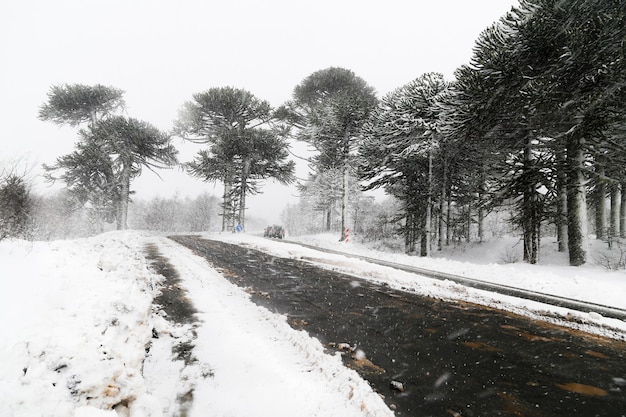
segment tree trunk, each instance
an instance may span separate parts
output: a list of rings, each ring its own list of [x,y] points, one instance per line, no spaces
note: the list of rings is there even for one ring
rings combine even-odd
[[[230,195],[232,186],[229,180],[225,180],[224,185],[224,190],[222,206],[222,232],[226,231],[228,227],[229,223],[230,211]]]
[[[240,203],[238,215],[238,222],[237,226],[241,226],[242,230],[245,230],[245,219],[246,189],[247,181],[246,179],[242,179],[241,189],[240,196]]]
[[[432,137],[431,140],[428,157],[428,193],[427,197],[426,218],[424,222],[424,227],[423,238],[425,241],[422,245],[422,256],[430,256],[431,250],[431,234],[432,214],[432,210],[433,178],[433,150]]]
[[[447,191],[447,198],[446,221],[446,246],[450,245],[451,232],[451,228],[452,198],[451,186],[449,183]]]
[[[622,182],[620,185],[621,198],[620,204],[619,225],[619,236],[622,238],[626,238],[626,182]]]
[[[327,208],[326,215],[326,231],[331,231],[331,229],[332,221],[331,223],[332,217],[332,203],[329,203],[328,210]]]
[[[604,239],[606,236],[607,227],[606,223],[606,183],[604,179],[605,175],[605,169],[602,164],[603,162],[600,157],[598,161],[596,186],[594,195],[595,219],[596,239]]]
[[[484,213],[484,209],[481,205],[478,208],[478,241],[482,243],[483,242],[484,234],[484,220],[485,216]]]
[[[420,245],[420,255],[421,257],[425,257],[429,256],[429,250],[428,246],[430,242],[427,236],[428,232],[427,232],[426,228],[422,228],[421,234]]]
[[[349,163],[350,141],[350,131],[347,127],[344,132],[343,145],[343,168],[342,191],[341,216],[341,234],[340,241],[345,241],[347,236],[347,216],[348,204],[349,182],[348,175],[349,177]]]
[[[411,209],[407,209],[406,215],[405,228],[405,252],[410,254],[415,252],[416,234],[416,228],[415,215],[409,211]]]
[[[251,160],[247,158],[244,162],[242,170],[241,183],[240,203],[239,212],[239,219],[238,224],[241,225],[243,231],[245,231],[245,215],[246,205],[247,183],[247,179],[250,173]]]
[[[536,232],[536,240],[535,240],[537,245],[536,252],[536,263],[539,263],[541,258],[541,248],[540,244],[541,240],[541,222],[538,222]]]
[[[524,248],[523,260],[528,263],[533,264],[537,264],[538,252],[537,231],[540,226],[540,222],[537,204],[537,197],[536,184],[533,179],[534,162],[533,158],[532,149],[533,144],[531,135],[527,133],[524,151],[524,173],[527,177],[525,183],[523,198],[522,217],[522,221]]]
[[[560,148],[557,152],[556,192],[556,218],[555,220],[557,232],[558,251],[562,252],[566,251],[568,245],[567,240],[567,163],[566,152]]]
[[[442,180],[441,190],[439,198],[439,202],[438,231],[438,251],[442,250],[444,242],[445,224],[445,204],[446,198],[447,171],[447,164],[444,157],[443,171]]]
[[[130,164],[124,164],[122,169],[121,176],[121,185],[119,207],[119,216],[117,226],[117,230],[124,230],[128,229],[127,219],[128,217],[128,207],[130,191]]]
[[[466,241],[468,244],[471,240],[471,236],[470,238],[471,232],[471,223],[472,209],[472,205],[471,201],[468,202],[467,211],[466,226],[467,230],[466,237]]]
[[[617,238],[621,234],[620,223],[621,201],[622,198],[620,189],[619,184],[615,183],[610,186],[610,214],[609,233],[609,237],[612,239]]]
[[[569,261],[570,265],[575,266],[583,265],[586,261],[586,251],[584,246],[584,242],[587,232],[586,200],[584,170],[584,153],[583,151],[584,139],[570,134],[567,140],[567,163],[568,167],[567,200],[568,238]]]
[[[484,227],[485,211],[483,205],[483,201],[485,200],[486,188],[486,168],[484,163],[481,164],[480,179],[479,187],[478,204],[478,238],[479,242],[483,242],[484,236]]]
[[[342,184],[343,192],[341,206],[341,236],[340,241],[345,241],[347,236],[347,219],[348,197],[348,169],[347,164],[344,167],[343,173]]]

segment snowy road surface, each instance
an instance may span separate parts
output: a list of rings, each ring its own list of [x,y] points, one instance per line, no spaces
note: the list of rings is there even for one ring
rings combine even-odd
[[[0,274],[5,280],[5,291],[0,293],[0,314],[3,318],[0,342],[0,417],[72,416],[77,417],[210,416],[392,416],[392,412],[366,382],[326,346],[295,328],[314,329],[313,321],[300,317],[295,323],[287,317],[251,303],[250,298],[262,302],[273,301],[270,292],[242,288],[227,281],[235,277],[219,273],[203,259],[170,240],[147,233],[130,231],[107,233],[85,239],[33,242],[13,240],[0,241]],[[361,284],[360,290],[376,284],[389,286],[376,293],[388,312],[396,302],[390,287],[450,302],[466,312],[476,313],[473,302],[546,321],[545,330],[555,323],[623,341],[626,323],[594,313],[574,311],[469,289],[453,283],[419,278],[404,272],[271,241],[246,234],[206,234],[251,249],[259,248],[295,261],[304,257],[324,265],[326,269],[365,277],[374,284]],[[456,261],[410,258],[385,252],[386,259],[435,264],[457,274],[468,273],[532,289],[626,308],[624,271],[608,272],[590,265],[580,268],[542,266],[483,264]],[[540,354],[554,359],[555,363],[595,360],[604,377],[540,384],[534,388],[594,402],[618,396],[626,389],[626,374],[612,363],[624,350],[614,355],[600,336],[589,349],[545,349],[549,339],[568,339],[558,334],[521,332],[511,323],[499,327],[510,332],[511,339],[531,337]],[[458,382],[452,371],[438,375],[392,375],[391,368],[358,342],[354,359],[374,371],[383,369],[406,391],[387,396],[387,401],[419,389],[448,393],[448,399],[457,395],[448,389]],[[446,333],[457,337],[458,359],[477,356],[502,361],[501,346],[483,336],[477,345],[466,339],[485,326],[477,314],[468,334]],[[495,397],[512,406],[508,414],[520,411],[514,387]],[[430,343],[440,337],[451,323],[439,323],[421,337]],[[193,308],[174,310],[153,306],[153,301],[165,304],[186,298]],[[348,352],[356,342],[337,342],[333,348]],[[522,374],[504,368],[502,372],[519,382]],[[336,315],[362,321],[366,313]],[[423,318],[415,318],[409,324],[423,331]],[[488,379],[478,392],[492,396]],[[550,415],[532,408],[524,415]],[[544,380],[539,378],[526,381],[531,387]],[[348,250],[361,251],[356,245],[341,246]],[[447,311],[434,318],[446,321]],[[437,355],[443,362],[454,356]],[[481,253],[498,253],[479,247]],[[444,415],[460,412],[449,408]],[[571,330],[560,329],[568,338]],[[438,400],[436,394],[423,400]],[[470,409],[460,415],[472,416]],[[419,364],[422,358],[409,358]]]
[[[188,416],[327,416],[331,415],[352,416],[391,416],[392,414],[380,398],[357,373],[344,367],[339,357],[326,354],[321,344],[304,332],[292,329],[284,318],[250,302],[248,293],[225,280],[223,276],[209,266],[206,261],[171,241],[162,239],[157,242],[161,255],[179,276],[191,302],[198,311],[192,333],[173,341],[175,347],[181,343],[193,346],[191,363],[185,367],[183,362],[174,367],[164,358],[149,359],[150,385],[173,385],[162,390],[161,398],[170,396],[171,407],[168,412],[177,411],[181,404],[181,398],[192,393],[192,401],[184,405]]]
[[[342,353],[346,364],[359,372],[386,400],[398,416],[427,415],[459,415],[488,416],[509,414],[525,416],[590,415],[620,415],[626,408],[626,394],[624,387],[626,342],[596,337],[466,302],[448,302],[399,291],[293,259],[276,257],[245,247],[193,237],[177,236],[172,239],[194,250],[231,281],[247,289],[256,303],[287,317],[292,327],[304,329],[323,342],[329,350]]]

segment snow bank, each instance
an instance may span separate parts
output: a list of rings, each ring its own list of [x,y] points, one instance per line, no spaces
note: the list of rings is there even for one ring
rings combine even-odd
[[[117,405],[130,406],[146,393],[141,372],[145,348],[152,334],[149,320],[152,298],[152,282],[139,251],[142,238],[137,234],[109,233],[95,238],[51,243],[15,241],[0,241],[0,269],[5,288],[0,295],[0,313],[3,318],[3,333],[0,348],[0,416],[98,416],[97,409],[108,410]]]
[[[372,250],[352,239],[349,243],[339,242],[335,233],[298,237],[289,239],[314,246],[421,268],[444,272],[493,283],[619,308],[626,310],[626,271],[608,271],[601,266],[590,264],[580,267],[568,266],[563,254],[549,248],[544,249],[544,265],[529,265],[521,262],[501,264],[494,261],[510,251],[517,250],[514,239],[505,239],[448,250],[429,258]],[[267,239],[251,234],[213,234],[204,234],[208,238],[238,243],[283,257],[300,258],[314,262],[323,266],[389,285],[395,288],[441,299],[468,301],[610,337],[626,339],[626,321],[606,318],[595,312],[581,312],[465,287],[450,281],[440,281],[359,260],[341,255],[325,253],[277,240]],[[596,246],[590,248],[591,258],[602,249]]]

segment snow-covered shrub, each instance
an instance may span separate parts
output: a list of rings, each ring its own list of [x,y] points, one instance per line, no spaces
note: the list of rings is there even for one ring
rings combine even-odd
[[[592,256],[597,265],[601,266],[607,270],[613,271],[626,269],[626,248],[622,247],[619,242],[614,243],[612,249],[601,251]]]
[[[520,261],[520,257],[518,251],[511,247],[506,246],[504,251],[505,252],[500,255],[500,262],[504,264],[509,264],[516,263]]]
[[[15,175],[11,175],[3,179],[0,179],[0,240],[9,237],[26,237],[30,229],[31,219],[32,201],[29,188],[23,177]]]

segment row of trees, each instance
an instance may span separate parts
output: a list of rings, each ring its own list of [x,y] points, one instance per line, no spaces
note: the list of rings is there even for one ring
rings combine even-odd
[[[27,185],[15,187],[16,183],[3,183],[0,188],[0,241],[6,237],[39,240],[49,240],[86,237],[116,228],[115,224],[103,224],[95,217],[97,213],[88,206],[81,205],[70,190],[64,189],[45,195],[34,193]],[[182,198],[175,196],[167,198],[156,197],[151,200],[134,200],[129,204],[128,217],[129,226],[136,229],[156,231],[165,233],[178,232],[198,232],[217,229],[220,223],[219,212],[220,203],[218,197],[205,193],[192,197]],[[27,184],[22,176],[21,184]]]
[[[540,240],[546,224],[555,224],[560,250],[568,250],[572,266],[586,262],[584,239],[587,233],[587,195],[592,195],[596,214],[595,229],[597,235],[626,236],[626,213],[625,134],[626,70],[624,61],[626,36],[626,10],[621,0],[593,0],[564,2],[553,0],[522,0],[512,11],[482,33],[476,43],[472,62],[456,70],[454,82],[446,82],[440,74],[428,73],[388,94],[377,104],[370,87],[350,71],[334,67],[311,75],[295,88],[293,100],[283,108],[285,122],[296,129],[296,137],[312,144],[319,154],[312,161],[313,175],[302,189],[330,189],[337,181],[336,171],[342,171],[344,201],[351,173],[369,189],[382,188],[401,202],[406,250],[428,255],[434,237],[439,248],[449,242],[451,226],[466,223],[466,238],[472,223],[477,223],[479,239],[482,235],[485,213],[504,204],[513,205],[513,220],[523,235],[524,259],[532,264],[539,261]],[[319,206],[338,197],[336,193],[319,193]],[[610,219],[607,227],[604,204],[610,200]],[[342,220],[342,239],[346,227]]]
[[[549,221],[556,225],[561,251],[568,247],[571,265],[579,265],[587,261],[583,242],[587,228],[587,193],[595,197],[597,218],[596,234],[603,238],[607,228],[603,221],[607,187],[611,185],[612,224],[610,234],[619,234],[620,186],[623,182],[624,145],[623,136],[626,69],[624,65],[626,30],[624,25],[626,10],[621,1],[580,1],[522,0],[520,6],[484,32],[477,41],[472,63],[459,69],[449,99],[443,104],[441,130],[457,148],[476,161],[479,174],[474,190],[480,195],[474,204],[488,208],[507,199],[514,201],[517,211],[514,220],[522,229],[525,259],[532,263],[537,262],[542,223]]]
[[[220,224],[219,214],[220,202],[216,196],[206,193],[201,193],[197,196],[192,198],[188,197],[183,199],[177,196],[166,198],[157,197],[148,201],[135,201],[130,205],[129,215],[130,221],[135,229],[169,232],[200,232],[217,229]]]
[[[236,223],[245,228],[246,196],[259,192],[262,179],[273,178],[281,183],[288,184],[294,181],[294,162],[287,161],[288,153],[284,131],[274,123],[273,111],[268,102],[258,99],[248,91],[229,87],[211,89],[194,95],[192,101],[184,103],[172,132],[164,133],[148,123],[115,114],[124,109],[123,92],[113,87],[68,84],[52,87],[48,95],[48,102],[40,106],[39,119],[79,127],[76,149],[70,154],[59,157],[54,165],[44,165],[48,181],[62,180],[79,207],[87,206],[91,211],[93,220],[100,223],[115,221],[118,229],[128,228],[128,205],[132,194],[131,181],[140,175],[143,167],[150,169],[168,168],[178,164],[176,151],[170,142],[173,134],[206,146],[193,161],[181,164],[189,173],[210,182],[220,182],[224,184],[222,207],[222,230],[232,229]]]
[[[454,82],[445,81],[441,74],[427,73],[378,100],[373,88],[350,70],[334,67],[315,72],[295,87],[291,101],[276,109],[245,90],[229,87],[215,88],[196,94],[183,106],[171,133],[205,145],[193,161],[183,164],[190,174],[222,185],[222,231],[238,223],[245,227],[246,196],[259,192],[263,180],[271,177],[286,185],[294,181],[294,163],[288,160],[288,138],[305,141],[317,152],[309,161],[312,175],[298,186],[309,208],[324,214],[325,227],[330,229],[337,206],[342,240],[350,224],[366,204],[357,190],[381,188],[398,201],[402,211],[392,221],[401,220],[406,250],[428,255],[436,240],[439,249],[461,233],[469,240],[471,225],[476,224],[480,240],[486,213],[504,204],[512,205],[512,219],[523,235],[525,259],[532,264],[538,261],[541,236],[547,223],[556,227],[560,249],[569,251],[571,265],[579,265],[587,261],[583,241],[586,234],[587,194],[593,197],[596,218],[596,235],[626,235],[626,193],[624,126],[626,13],[621,0],[521,0],[520,5],[483,32],[476,42],[472,62],[456,70]],[[50,179],[63,179],[79,201],[88,203],[104,217],[116,218],[119,227],[124,227],[131,181],[143,167],[170,166],[176,162],[176,153],[169,143],[169,136],[138,120],[113,115],[123,107],[122,92],[110,87],[65,86],[52,88],[48,103],[41,107],[40,119],[81,127],[76,150],[47,168]],[[611,205],[608,226],[604,206],[607,199]]]

